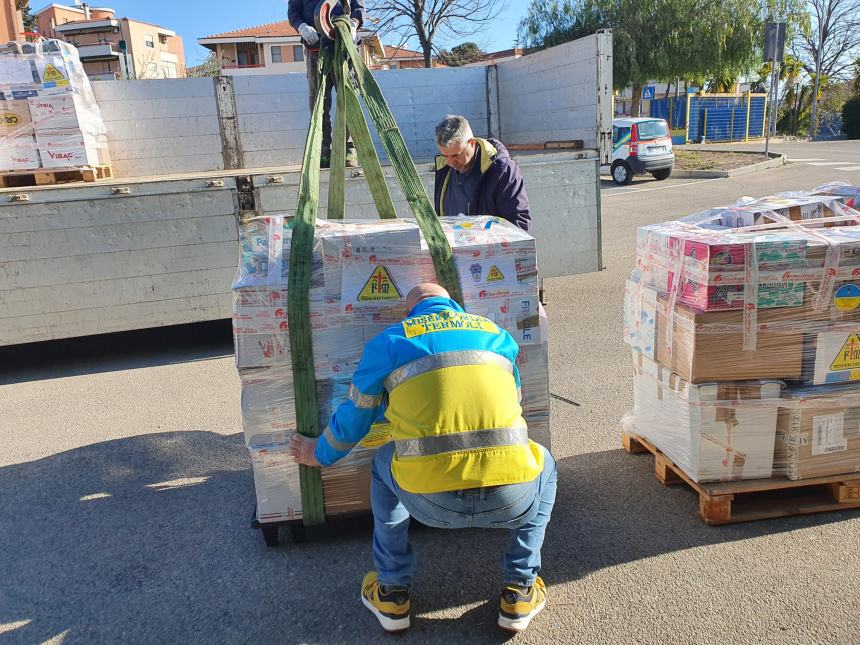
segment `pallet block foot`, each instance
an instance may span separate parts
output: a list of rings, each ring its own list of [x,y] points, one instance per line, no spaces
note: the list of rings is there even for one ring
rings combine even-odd
[[[735,495],[728,495],[710,496],[700,495],[700,516],[703,521],[708,524],[720,524],[732,521],[732,502]]]
[[[851,480],[853,481],[835,482],[830,484],[831,490],[831,494],[834,500],[839,503],[852,503],[860,502],[860,480]]]
[[[657,454],[655,460],[655,473],[659,481],[665,486],[670,486],[679,484],[685,481],[678,475],[674,468],[674,464],[662,454]]]
[[[622,445],[625,451],[631,454],[638,454],[648,452],[648,449],[632,435],[626,432],[622,431],[621,435],[622,439]]]

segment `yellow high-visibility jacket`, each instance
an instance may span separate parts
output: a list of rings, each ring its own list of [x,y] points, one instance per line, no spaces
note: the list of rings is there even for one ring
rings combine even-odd
[[[515,363],[519,348],[511,335],[484,317],[465,313],[459,305],[448,298],[430,298],[419,303],[402,323],[394,325],[368,343],[351,383],[349,400],[335,411],[317,446],[316,455],[321,464],[330,465],[347,454],[369,432],[372,423],[383,415],[390,425],[390,438],[396,443],[392,472],[399,486],[409,492],[425,494],[471,488],[518,483],[534,480],[543,469],[543,450],[529,439],[520,404],[520,380]]]

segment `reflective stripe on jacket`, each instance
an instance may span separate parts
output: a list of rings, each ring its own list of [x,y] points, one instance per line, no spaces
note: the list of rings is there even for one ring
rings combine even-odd
[[[396,448],[391,470],[399,486],[410,492],[423,494],[532,481],[543,469],[543,451],[529,440],[519,401],[519,374],[515,364],[519,348],[511,336],[488,319],[466,313],[451,299],[434,297],[420,302],[402,323],[390,327],[368,343],[353,378],[349,399],[335,411],[318,445],[316,455],[321,464],[329,465],[347,454],[368,432],[372,423],[382,418],[383,409]]]

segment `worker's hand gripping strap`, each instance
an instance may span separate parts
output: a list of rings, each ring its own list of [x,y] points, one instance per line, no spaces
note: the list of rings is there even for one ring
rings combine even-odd
[[[316,437],[320,434],[313,359],[309,310],[309,293],[312,269],[312,257],[319,189],[323,105],[326,77],[331,68],[330,48],[321,48],[320,82],[312,114],[304,152],[295,220],[292,230],[288,284],[288,318],[297,426],[298,433],[310,437]],[[303,520],[307,527],[325,522],[323,491],[320,469],[299,465]]]
[[[362,96],[403,191],[428,245],[439,283],[447,289],[452,298],[462,305],[463,301],[459,275],[451,248],[426,192],[397,125],[373,76],[361,58],[352,39],[348,20],[335,19],[334,23],[339,35],[338,39],[352,64]]]

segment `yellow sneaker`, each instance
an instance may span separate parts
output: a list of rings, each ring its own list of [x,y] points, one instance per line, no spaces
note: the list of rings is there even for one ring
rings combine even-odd
[[[374,614],[384,629],[389,632],[401,631],[410,627],[411,604],[409,590],[404,587],[389,587],[381,585],[378,580],[378,572],[372,571],[365,575],[362,583],[361,594],[362,603]]]
[[[545,583],[537,576],[535,583],[529,588],[521,587],[514,585],[506,585],[501,592],[498,625],[503,629],[514,632],[519,632],[525,630],[531,621],[545,606],[547,594]]]

